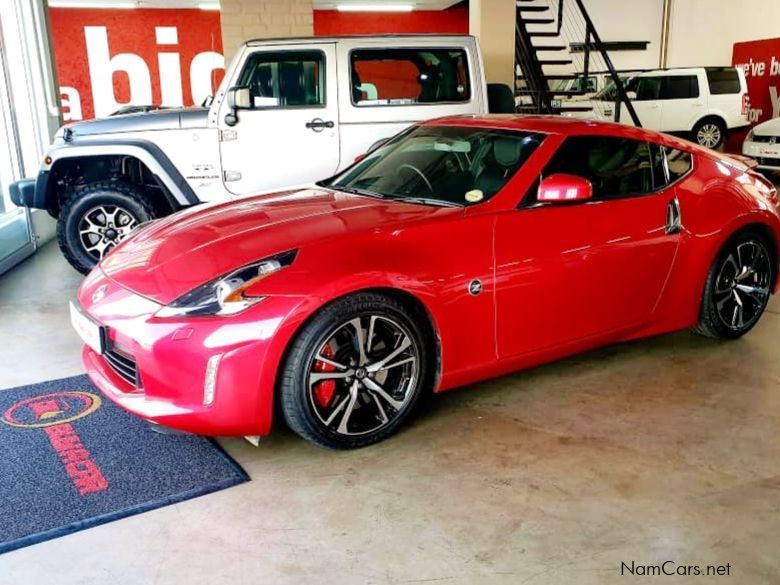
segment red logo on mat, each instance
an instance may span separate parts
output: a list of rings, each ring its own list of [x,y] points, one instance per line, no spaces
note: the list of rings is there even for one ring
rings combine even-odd
[[[105,491],[110,485],[70,423],[92,413],[101,406],[100,396],[86,392],[76,391],[67,391],[32,397],[21,401],[8,408],[0,419],[4,423],[17,428],[43,428],[51,445],[60,458],[66,472],[81,495]]]

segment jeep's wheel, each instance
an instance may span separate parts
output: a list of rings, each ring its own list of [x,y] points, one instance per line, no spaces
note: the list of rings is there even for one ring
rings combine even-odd
[[[68,197],[59,215],[57,227],[57,234],[59,246],[69,263],[80,272],[87,273],[112,249],[139,225],[157,217],[154,208],[141,188],[131,184],[119,181],[108,181],[89,184],[73,191]]]

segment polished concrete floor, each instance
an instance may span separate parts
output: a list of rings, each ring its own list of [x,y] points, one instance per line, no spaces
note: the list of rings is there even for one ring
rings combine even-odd
[[[207,584],[366,583],[499,584],[597,584],[654,582],[780,584],[780,305],[776,301],[757,328],[739,342],[719,343],[684,332],[599,351],[436,397],[412,424],[388,442],[356,452],[333,452],[311,446],[280,427],[256,449],[240,439],[222,442],[253,477],[250,483],[0,556],[0,584]],[[0,280],[0,388],[80,373],[77,338],[68,325],[66,300],[73,295],[79,280],[51,245]],[[621,575],[621,563],[647,565],[668,561],[688,565],[730,565],[728,577],[646,577]]]

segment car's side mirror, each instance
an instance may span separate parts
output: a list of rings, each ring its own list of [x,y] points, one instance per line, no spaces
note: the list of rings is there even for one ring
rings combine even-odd
[[[591,200],[593,191],[591,181],[581,177],[569,174],[561,173],[557,173],[547,177],[540,182],[537,195],[537,201],[543,203],[567,203]]]
[[[228,106],[231,110],[225,117],[225,123],[229,126],[234,126],[238,121],[237,111],[241,109],[251,109],[252,105],[250,91],[248,87],[233,87],[228,90],[226,96]]]

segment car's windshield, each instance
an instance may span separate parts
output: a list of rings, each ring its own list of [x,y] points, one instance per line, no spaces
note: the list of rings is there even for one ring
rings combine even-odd
[[[361,161],[328,183],[330,187],[378,197],[402,199],[423,204],[440,205],[474,205],[489,199],[497,193],[521,167],[542,141],[544,135],[510,130],[452,126],[420,126],[403,133],[369,154]]]

